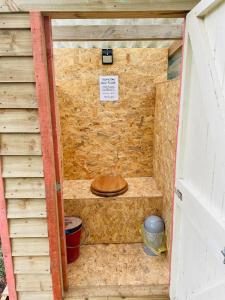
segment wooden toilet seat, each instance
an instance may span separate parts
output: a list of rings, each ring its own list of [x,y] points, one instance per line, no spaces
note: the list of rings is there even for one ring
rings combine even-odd
[[[103,175],[99,176],[92,182],[91,187],[91,192],[99,196],[106,197],[111,197],[120,195],[124,193],[128,190],[128,185],[125,179],[120,175]]]

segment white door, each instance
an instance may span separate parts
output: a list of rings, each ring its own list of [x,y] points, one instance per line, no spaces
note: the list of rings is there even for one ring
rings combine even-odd
[[[176,173],[176,190],[174,204],[174,219],[170,294],[171,300],[225,300],[225,270],[224,257],[222,253],[225,247],[225,1],[211,0],[203,0],[187,15],[184,54],[181,99],[181,110],[178,135],[177,168]]]

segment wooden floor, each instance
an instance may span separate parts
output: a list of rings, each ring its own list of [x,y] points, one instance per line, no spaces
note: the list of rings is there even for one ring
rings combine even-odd
[[[168,261],[164,256],[160,257],[151,257],[146,255],[143,251],[142,244],[116,244],[100,245],[86,245],[81,248],[81,257],[74,263],[69,265],[68,273],[69,285],[69,290],[65,296],[65,300],[71,300],[76,298],[103,297],[147,297],[155,300],[168,299],[168,281],[169,283]]]

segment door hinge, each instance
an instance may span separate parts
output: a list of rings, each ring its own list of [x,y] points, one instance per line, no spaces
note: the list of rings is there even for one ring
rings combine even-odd
[[[61,191],[61,184],[57,182],[56,183],[56,191],[59,192]]]
[[[183,200],[181,191],[179,189],[175,188],[175,192],[178,197],[181,201]]]

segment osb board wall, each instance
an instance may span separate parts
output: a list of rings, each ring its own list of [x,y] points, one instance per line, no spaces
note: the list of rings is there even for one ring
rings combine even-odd
[[[163,194],[163,217],[166,224],[167,241],[168,251],[170,246],[171,227],[172,207],[173,191],[176,148],[176,137],[178,116],[179,96],[179,80],[172,80],[157,84],[156,87],[155,121],[154,138],[154,177],[158,186],[161,190]]]
[[[124,177],[153,176],[153,140],[155,97],[155,83],[167,79],[168,49],[113,49],[114,59],[114,65],[103,66],[101,62],[101,49],[55,49],[55,60],[57,93],[59,104],[64,165],[64,179],[90,179],[100,174],[112,172],[120,172]],[[99,75],[119,75],[119,102],[100,103],[99,96]]]
[[[163,203],[162,194],[157,188],[154,179],[151,177],[140,177],[136,178],[127,178],[129,189],[125,194],[115,197],[102,198],[91,193],[90,188],[91,180],[64,180],[64,207],[66,216],[78,216],[82,219],[86,233],[85,244],[91,244],[114,243],[134,243],[141,242],[142,238],[140,232],[140,226],[146,217],[152,214],[162,215],[162,209]]]

